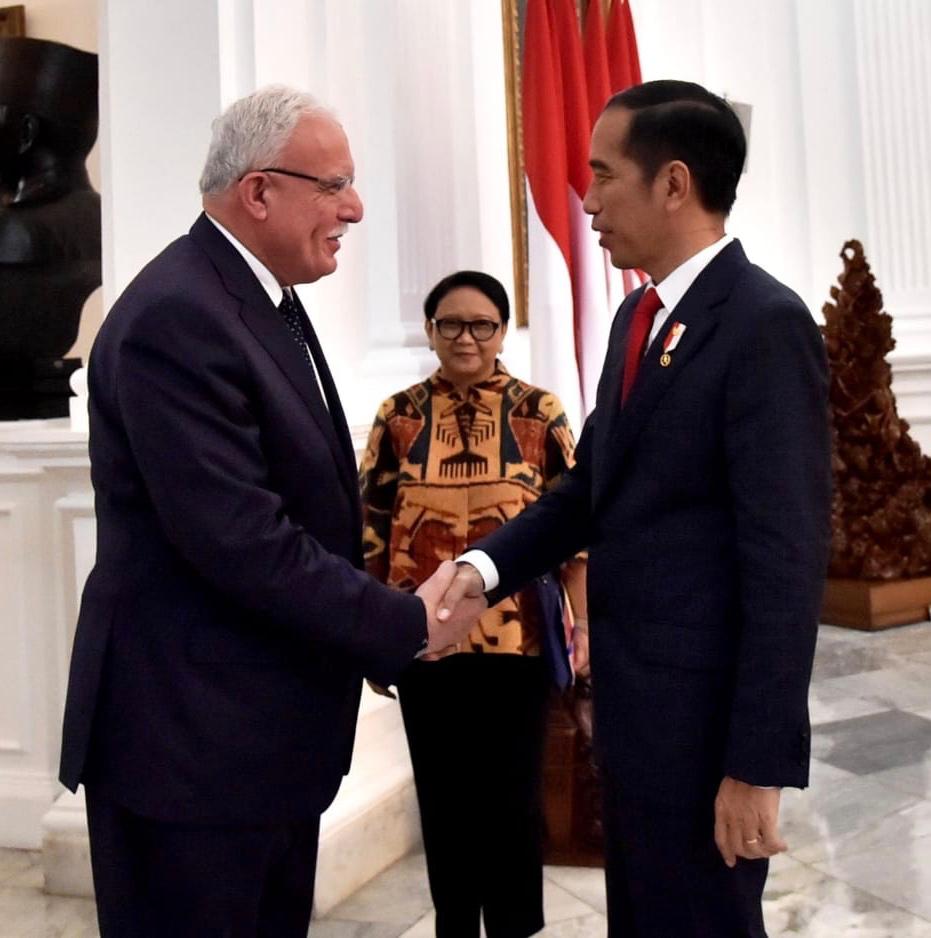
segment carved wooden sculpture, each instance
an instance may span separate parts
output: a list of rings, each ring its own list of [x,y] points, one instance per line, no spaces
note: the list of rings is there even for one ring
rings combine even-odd
[[[833,540],[829,576],[883,581],[931,575],[931,463],[908,433],[909,424],[898,416],[891,384],[891,370],[885,356],[894,348],[890,316],[882,311],[883,301],[858,240],[847,241],[841,253],[845,268],[823,309],[826,323],[823,329],[831,372],[834,445],[833,471],[835,488],[832,509]]]

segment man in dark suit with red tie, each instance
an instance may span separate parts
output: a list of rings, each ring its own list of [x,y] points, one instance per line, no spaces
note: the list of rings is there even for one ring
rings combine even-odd
[[[625,299],[614,322],[596,404],[577,448],[577,464],[559,487],[468,552],[443,605],[452,610],[463,595],[508,592],[584,547],[589,549],[588,594],[596,744],[605,777],[605,824],[609,935],[617,938],[764,938],[761,898],[770,856],[786,848],[777,829],[780,788],[807,785],[810,742],[807,697],[828,550],[830,474],[826,363],[819,330],[798,296],[749,261],[724,228],[745,160],[746,140],[736,115],[724,101],[691,82],[657,81],[632,88],[611,98],[595,127],[590,149],[593,178],[583,205],[616,267],[644,269],[651,282]]]
[[[101,938],[305,938],[311,913],[319,820],[348,770],[363,675],[388,686],[417,654],[436,652],[462,638],[485,606],[484,598],[451,624],[436,620],[436,604],[456,569],[450,563],[414,595],[394,592],[363,573],[360,509],[353,447],[337,391],[311,323],[290,287],[333,273],[342,235],[363,217],[348,142],[337,120],[306,95],[275,86],[236,102],[217,120],[201,184],[205,214],[140,273],[115,304],[99,333],[90,360],[90,449],[98,528],[96,564],[86,584],[75,640],[64,723],[61,780],[72,790],[84,782]]]

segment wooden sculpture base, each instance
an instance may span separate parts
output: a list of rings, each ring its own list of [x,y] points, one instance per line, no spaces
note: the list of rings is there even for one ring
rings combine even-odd
[[[827,624],[863,630],[880,630],[901,625],[931,620],[931,576],[921,578],[885,581],[874,581],[850,579],[828,579],[823,602],[821,621]]]
[[[600,867],[604,865],[601,823],[601,800],[599,772],[592,762],[591,749],[561,700],[554,695],[550,706],[544,757],[544,812],[546,832],[544,840],[544,862],[553,865]]]

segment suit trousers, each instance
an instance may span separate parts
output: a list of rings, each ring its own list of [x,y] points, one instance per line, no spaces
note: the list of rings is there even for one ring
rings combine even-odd
[[[131,813],[91,786],[85,790],[100,938],[306,938],[312,910],[319,824],[319,818],[288,824],[249,827],[171,823],[151,820]]]
[[[414,662],[399,683],[400,701],[413,764],[431,893],[436,909],[436,938],[478,938],[482,915],[488,938],[524,938],[543,928],[542,887],[542,761],[549,680],[542,659],[508,654],[456,654],[436,662]]]
[[[738,859],[735,869],[727,868],[713,839],[713,792],[689,805],[669,805],[637,793],[626,795],[610,773],[604,774],[604,819],[608,928],[608,938],[766,938],[762,914],[762,895],[768,871],[767,861]]]

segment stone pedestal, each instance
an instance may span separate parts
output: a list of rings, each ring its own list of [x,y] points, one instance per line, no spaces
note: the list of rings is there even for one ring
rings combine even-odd
[[[77,358],[56,359],[29,361],[7,360],[0,357],[0,421],[59,418],[68,415],[71,393],[69,378],[81,365],[81,360]]]
[[[37,849],[41,839],[41,819],[61,791],[57,778],[61,716],[68,661],[79,593],[93,557],[93,512],[85,434],[72,432],[66,420],[0,422],[0,846]]]
[[[46,891],[56,895],[87,897],[93,895],[86,813],[83,787],[75,794],[65,791],[61,794],[43,819],[42,856]]]

